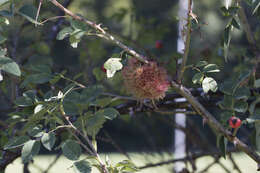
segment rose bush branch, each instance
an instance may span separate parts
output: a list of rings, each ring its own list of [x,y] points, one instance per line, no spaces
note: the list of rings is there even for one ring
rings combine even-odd
[[[72,122],[70,121],[68,116],[66,114],[63,107],[63,100],[66,94],[65,94],[63,98],[62,97],[59,109],[60,108],[61,115],[63,116],[66,121],[74,131],[73,132],[70,128],[69,131],[76,139],[83,148],[91,155],[95,156],[102,169],[103,173],[109,173],[109,172],[106,166],[103,162],[96,150],[92,143],[91,142],[88,136],[83,134],[78,128],[74,126]],[[88,146],[84,144],[84,143],[78,136],[78,134],[87,142]],[[68,90],[67,93],[69,92]]]
[[[188,89],[183,86],[176,83],[177,82],[171,81],[171,85],[177,92],[188,100],[188,101],[199,114],[206,120],[208,124],[220,134],[224,136],[231,142],[235,144],[236,148],[237,148],[242,151],[243,151],[259,164],[260,162],[260,156],[253,150],[247,145],[241,141],[236,137],[233,136],[230,131],[226,130],[215,118],[212,114],[208,112],[198,100],[192,95]],[[76,15],[67,9],[65,8],[59,3],[55,0],[51,0],[49,1],[62,10],[68,15],[77,20],[84,22],[88,25],[95,29],[96,31],[100,32],[99,36],[110,41],[114,43],[130,54],[137,58],[138,60],[142,62],[147,63],[146,57],[137,53],[137,52],[125,45],[114,37],[108,33],[102,28],[100,24],[97,24],[82,17]],[[185,44],[186,44],[184,52],[184,58],[186,58],[182,63],[184,67],[180,69],[182,74],[185,67],[189,51],[190,40],[190,32],[188,28],[189,33],[186,37],[186,41]],[[189,20],[187,21],[191,20],[191,1],[189,1],[190,10],[189,11]],[[179,77],[180,80],[183,77]]]
[[[129,47],[125,45],[120,41],[117,39],[112,35],[106,32],[101,26],[101,24],[96,24],[96,23],[86,19],[82,17],[77,15],[70,11],[55,0],[50,0],[51,4],[52,3],[59,8],[65,12],[65,14],[69,15],[70,16],[76,20],[77,20],[81,21],[85,23],[100,33],[96,35],[100,37],[101,37],[110,41],[114,43],[127,52],[138,59],[140,61],[146,63],[148,63],[147,59],[148,58],[144,56],[136,52],[136,51]]]
[[[231,142],[235,145],[235,147],[249,155],[250,157],[258,163],[260,163],[260,156],[252,149],[251,148],[236,137],[233,136],[231,132],[227,130],[217,121],[213,115],[209,112],[199,103],[195,97],[193,97],[189,90],[183,86],[176,83],[177,82],[172,81],[172,87],[180,94],[187,99],[187,100],[200,115],[205,119],[208,124],[220,134],[221,134],[224,136]]]

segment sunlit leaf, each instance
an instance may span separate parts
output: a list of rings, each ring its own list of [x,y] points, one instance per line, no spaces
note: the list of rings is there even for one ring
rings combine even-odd
[[[202,87],[204,92],[206,93],[210,90],[214,92],[216,92],[218,88],[217,83],[214,79],[210,77],[206,77],[206,79],[205,77],[202,83]]]
[[[21,76],[21,72],[19,67],[18,64],[11,59],[7,57],[0,57],[0,69],[6,72],[16,76]]]
[[[113,77],[116,72],[116,71],[121,70],[123,66],[121,62],[120,63],[121,59],[122,58],[112,58],[108,59],[104,64],[104,67],[107,71],[107,77],[109,78]]]
[[[51,151],[53,146],[54,146],[56,139],[55,134],[54,132],[50,132],[48,133],[44,133],[41,139],[41,141],[44,147],[49,150]]]
[[[33,159],[33,157],[39,153],[40,149],[40,142],[36,140],[31,140],[27,142],[26,142],[23,147],[22,150],[21,155],[23,164],[24,163],[26,163]]]
[[[202,73],[197,73],[193,76],[192,81],[194,84],[198,84],[196,83],[201,84],[203,80],[204,76],[204,74]]]

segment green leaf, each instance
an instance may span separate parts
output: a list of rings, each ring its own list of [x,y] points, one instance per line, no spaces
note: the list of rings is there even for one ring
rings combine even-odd
[[[121,59],[122,58],[112,58],[108,59],[104,64],[104,68],[108,71],[106,71],[108,79],[109,78],[113,77],[116,72],[116,71],[121,70],[123,66],[121,62],[120,63]]]
[[[77,20],[71,19],[70,21],[71,27],[75,29],[76,30],[87,31],[87,24],[85,22]]]
[[[60,31],[57,35],[56,39],[59,40],[63,40],[66,36],[70,35],[73,31],[74,30],[70,27],[66,27],[61,30]]]
[[[105,98],[97,99],[95,103],[96,107],[97,106],[103,107],[102,108],[107,106],[108,105],[112,102],[112,99],[108,97]]]
[[[217,82],[212,78],[211,77],[208,77],[204,78],[204,79],[202,83],[202,87],[204,92],[206,93],[210,90],[214,92],[216,92],[218,88],[217,86]]]
[[[220,72],[220,70],[219,70],[217,65],[215,64],[210,64],[206,65],[203,69],[203,72],[207,73]]]
[[[196,83],[201,84],[203,80],[204,76],[204,74],[202,73],[197,73],[193,76],[192,81],[194,84],[198,84]]]
[[[31,5],[27,4],[29,5],[25,5],[19,9],[18,14],[19,14],[24,17],[31,22],[35,24],[41,25],[42,24],[38,22],[34,19],[36,19],[37,9],[35,6]]]
[[[236,18],[232,18],[231,23],[231,25],[238,29],[240,29],[240,25]]]
[[[255,112],[255,108],[256,104],[258,104],[260,101],[260,97],[257,97],[255,101],[254,101],[250,104],[249,111],[251,115]]]
[[[231,33],[230,35],[231,29],[231,25],[228,25],[224,30],[224,40],[225,46],[226,44],[228,48],[229,46],[229,45],[231,38]]]
[[[92,169],[90,163],[88,161],[82,160],[81,161],[75,162],[73,164],[74,172],[77,173],[91,173]]]
[[[209,63],[206,61],[199,61],[196,65],[196,67],[200,67],[205,66]]]
[[[69,39],[70,43],[70,44],[73,48],[77,48],[78,44],[80,41],[80,39],[78,39],[73,35],[71,35]]]
[[[246,119],[248,123],[251,123],[260,122],[260,109],[258,108],[256,109],[255,109],[253,113]]]
[[[250,70],[246,70],[242,72],[241,72],[238,78],[238,81],[236,87],[237,89],[243,82],[247,81],[247,78],[248,80],[251,74],[251,71]]]
[[[247,100],[251,95],[250,89],[247,87],[243,87],[236,89],[236,90],[233,95],[235,99],[243,99]]]
[[[220,91],[222,91],[224,93],[228,95],[233,95],[234,90],[235,91],[237,83],[236,81],[228,80],[225,81],[225,82],[220,85]]]
[[[11,59],[7,57],[0,57],[0,69],[6,72],[16,76],[21,76],[21,72],[19,67],[18,64]]]
[[[220,8],[220,9],[224,17],[225,16],[229,16],[230,15],[227,8],[223,6]]]
[[[95,100],[102,92],[103,91],[102,86],[98,85],[93,85],[95,86],[91,86],[86,88],[82,90],[80,97],[80,102],[83,104],[88,104]]]
[[[43,106],[45,105],[39,104],[34,108],[34,114],[40,113],[39,112],[44,110],[45,107]]]
[[[98,111],[97,113],[93,115],[93,114],[88,115],[86,122],[87,133],[90,135],[94,137],[99,131],[103,126],[103,124],[104,124],[106,120],[103,113],[101,112],[103,111]]]
[[[52,75],[51,75],[47,73],[37,73],[39,74],[34,74],[26,76],[25,80],[24,81],[21,85],[21,87],[24,87],[30,83],[35,84],[42,84],[47,82],[51,80],[52,79]]]
[[[81,148],[80,146],[76,141],[72,140],[66,140],[62,145],[62,151],[64,156],[70,160],[75,160],[79,159],[79,158],[81,154]]]
[[[125,172],[136,172],[140,170],[129,160],[124,160],[124,161],[117,163],[115,167],[120,168],[120,171]]]
[[[37,102],[39,100],[36,95],[36,91],[34,90],[29,90],[25,92],[24,91],[23,96],[29,98],[33,101]]]
[[[220,150],[222,154],[222,155],[226,160],[226,151],[228,140],[223,136],[218,136],[217,141],[217,146]]]
[[[107,108],[103,110],[104,112],[105,119],[106,118],[110,120],[113,120],[115,118],[119,115],[121,114],[115,109],[113,108]]]
[[[238,101],[236,101],[234,106],[234,110],[237,112],[245,113],[247,111],[248,107],[248,103],[246,101],[240,100]]]
[[[26,163],[33,159],[33,157],[39,153],[40,149],[40,142],[35,140],[31,140],[27,142],[26,142],[23,147],[22,150],[21,155],[23,164],[24,163]]]
[[[8,141],[8,142],[4,147],[5,150],[19,147],[23,145],[25,145],[23,144],[30,140],[31,139],[27,136],[18,136],[20,137],[15,137]]]
[[[44,134],[41,126],[38,126],[31,128],[28,130],[28,134],[33,137],[40,137]]]
[[[50,151],[51,151],[53,146],[54,146],[56,139],[55,134],[54,132],[50,132],[48,133],[44,133],[44,134],[41,139],[41,141],[44,147]]]
[[[234,100],[233,96],[227,95],[225,93],[223,100],[217,103],[220,107],[222,109],[233,109],[233,104]]]
[[[260,1],[259,0],[255,0],[253,4],[254,8],[253,13],[252,11],[253,16],[257,11],[260,5]]]
[[[237,14],[240,7],[235,6],[231,6],[228,10],[229,13],[234,16],[235,15]]]
[[[32,106],[34,104],[32,100],[30,98],[26,97],[18,97],[15,101],[15,103],[17,106],[24,107]]]

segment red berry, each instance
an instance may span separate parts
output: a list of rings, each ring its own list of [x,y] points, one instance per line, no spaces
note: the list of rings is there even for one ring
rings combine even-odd
[[[240,119],[238,117],[232,116],[231,118],[230,116],[229,123],[229,124],[231,128],[236,128],[240,127],[241,123],[242,123]]]
[[[103,66],[102,64],[101,69],[105,74],[107,70],[104,68],[104,64]]]
[[[156,49],[160,49],[164,46],[163,45],[162,41],[158,40],[157,40],[155,45]]]

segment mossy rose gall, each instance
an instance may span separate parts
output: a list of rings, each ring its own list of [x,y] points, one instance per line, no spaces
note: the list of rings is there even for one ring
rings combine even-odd
[[[132,94],[137,98],[141,100],[142,99],[149,99],[156,100],[161,99],[165,97],[165,93],[168,89],[169,87],[169,83],[166,71],[164,68],[158,66],[157,62],[151,61],[146,64],[139,62],[136,58],[132,58],[128,61],[128,65],[123,68],[122,72],[124,80],[124,83],[128,91]]]

